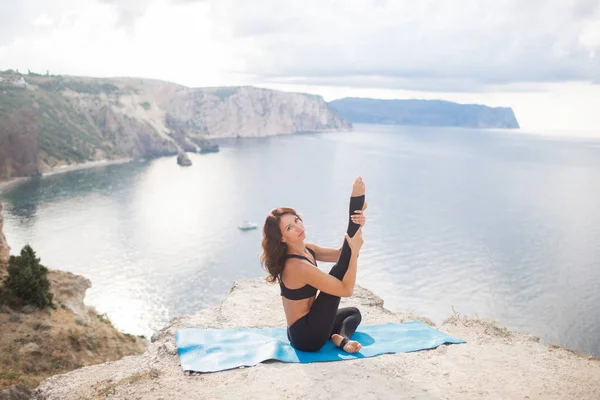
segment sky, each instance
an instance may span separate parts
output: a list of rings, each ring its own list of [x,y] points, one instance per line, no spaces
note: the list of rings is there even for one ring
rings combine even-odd
[[[440,99],[459,102],[512,107],[523,131],[568,134],[584,133],[600,137],[600,0],[301,0],[22,0],[18,1],[0,0],[0,70],[11,69],[28,72],[104,77],[125,76],[161,79],[193,87],[233,85],[246,85],[319,94],[328,100],[351,96],[390,99]]]

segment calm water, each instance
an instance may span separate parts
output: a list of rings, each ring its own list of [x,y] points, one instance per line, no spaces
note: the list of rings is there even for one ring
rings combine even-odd
[[[348,198],[353,178],[362,174],[367,184],[368,218],[359,265],[358,283],[380,294],[389,310],[418,312],[440,324],[454,309],[464,314],[496,319],[504,326],[540,336],[545,341],[600,355],[600,140],[557,139],[514,133],[453,129],[392,127],[358,125],[352,133],[330,133],[238,140],[223,144],[220,154],[190,155],[194,166],[181,169],[173,157],[71,172],[25,183],[0,196],[5,205],[5,233],[15,255],[25,243],[30,243],[47,266],[84,275],[93,282],[85,301],[108,315],[117,327],[131,333],[149,335],[177,315],[190,314],[224,300],[234,280],[264,275],[259,264],[260,231],[240,232],[236,225],[245,218],[261,224],[270,209],[283,205],[295,207],[304,215],[309,240],[325,246],[340,246],[345,228]]]

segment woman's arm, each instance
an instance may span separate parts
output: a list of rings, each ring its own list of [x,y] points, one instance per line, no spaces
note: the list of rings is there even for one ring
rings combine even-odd
[[[352,254],[350,258],[348,269],[341,281],[334,276],[328,274],[309,264],[299,260],[290,260],[294,265],[291,270],[294,270],[294,273],[299,275],[304,282],[316,288],[322,292],[335,296],[342,297],[348,297],[352,296],[356,280],[357,266],[357,256]]]
[[[357,255],[361,248],[364,242],[362,236],[361,228],[359,228],[354,237],[350,238],[348,234],[344,236],[351,250],[350,258],[348,261],[348,266],[341,281],[333,275],[327,274],[312,266],[307,263],[302,261],[298,267],[291,270],[302,275],[302,280],[312,286],[324,292],[335,296],[346,297],[352,296],[357,274]]]
[[[306,243],[306,246],[313,250],[315,253],[315,257],[317,261],[328,262],[336,262],[338,259],[341,251],[341,247],[338,249],[331,248],[321,247],[315,244],[310,243]]]
[[[317,261],[330,262],[336,262],[339,258],[340,253],[342,248],[337,249],[321,247],[315,244],[310,243],[306,243],[306,246],[313,250],[315,253],[315,257]],[[357,224],[362,228],[366,224],[366,219],[364,215],[363,210],[355,210],[355,214],[352,215],[352,221]]]

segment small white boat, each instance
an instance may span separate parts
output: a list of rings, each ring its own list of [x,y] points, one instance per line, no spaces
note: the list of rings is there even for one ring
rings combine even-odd
[[[255,229],[258,227],[256,223],[254,223],[247,221],[243,221],[243,222],[239,224],[238,228],[241,230],[250,230]]]

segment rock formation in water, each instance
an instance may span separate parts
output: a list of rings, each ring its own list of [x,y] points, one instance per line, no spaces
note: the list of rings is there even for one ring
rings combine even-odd
[[[411,398],[436,399],[525,398],[596,399],[600,394],[600,360],[580,356],[564,349],[542,345],[536,337],[510,332],[489,322],[453,315],[436,329],[467,340],[467,344],[442,346],[434,350],[397,354],[345,361],[305,364],[289,364],[278,362],[266,362],[250,367],[205,374],[186,374],[180,367],[174,335],[177,330],[190,327],[197,328],[285,327],[286,323],[277,286],[269,285],[261,278],[236,281],[228,296],[221,304],[201,311],[195,315],[175,317],[168,326],[153,335],[151,345],[145,354],[105,364],[83,368],[47,379],[33,392],[33,399],[48,400],[71,400],[103,397],[113,399],[212,399],[235,398],[255,399],[276,398],[292,399],[353,398]],[[383,301],[371,292],[356,286],[353,297],[342,300],[342,306],[357,306],[361,311],[364,325],[419,320],[433,325],[429,321],[411,314],[391,312],[383,307]]]
[[[23,76],[25,84],[11,83],[18,77],[14,71],[0,72],[4,79],[0,85],[0,180],[40,173],[60,166],[97,160],[121,158],[148,158],[166,155],[176,155],[181,151],[218,152],[218,145],[211,143],[210,139],[225,137],[265,136],[279,134],[351,129],[351,124],[328,106],[322,97],[307,94],[282,92],[250,87],[190,88],[162,81],[130,78],[98,79],[94,78],[32,75]]]
[[[177,163],[181,166],[191,166],[192,164],[191,160],[189,158],[185,153],[182,152],[178,154],[177,159]]]
[[[462,127],[477,128],[500,128],[517,129],[519,125],[513,111],[510,107],[498,107],[494,108],[482,105],[472,104],[460,104],[446,101],[434,100],[386,100],[362,98],[345,98],[329,102],[330,106],[354,123],[367,123],[424,126]]]

